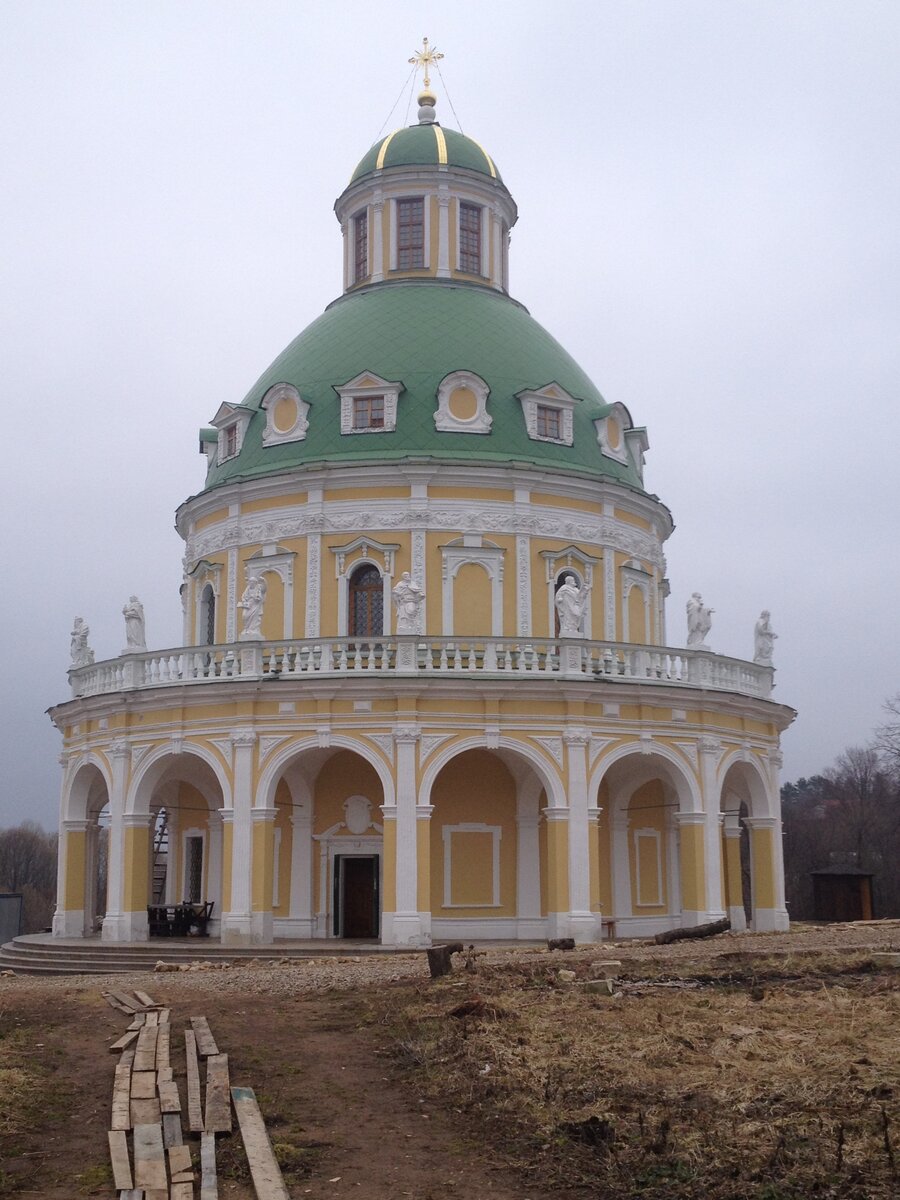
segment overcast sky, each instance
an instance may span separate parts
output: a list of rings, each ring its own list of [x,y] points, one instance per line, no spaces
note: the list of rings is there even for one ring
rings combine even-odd
[[[609,401],[622,401],[650,435],[646,482],[672,510],[677,528],[669,543],[669,644],[684,644],[686,598],[696,589],[716,611],[710,642],[719,653],[751,658],[753,622],[766,606],[776,629],[777,698],[801,714],[784,738],[785,780],[822,770],[845,746],[869,740],[885,697],[900,690],[898,511],[900,264],[900,5],[892,0],[628,0],[330,4],[280,0],[0,0],[0,385],[5,422],[2,487],[4,552],[0,826],[28,817],[56,824],[60,741],[43,710],[67,697],[68,636],[76,613],[88,620],[98,660],[117,655],[125,642],[121,606],[132,591],[143,599],[152,648],[180,644],[181,542],[172,528],[175,506],[204,485],[196,434],[223,401],[240,401],[270,360],[340,292],[341,240],[331,205],[403,93],[387,129],[407,123],[407,60],[425,33],[446,56],[434,84],[442,123],[461,127],[489,148],[520,208],[511,251],[511,290],[581,363]]]

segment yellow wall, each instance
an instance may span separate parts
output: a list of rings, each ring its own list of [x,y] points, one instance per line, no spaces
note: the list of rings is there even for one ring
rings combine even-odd
[[[131,912],[145,911],[149,901],[150,827],[146,826],[137,827],[127,826],[124,831],[125,835],[124,860],[124,911]]]
[[[682,902],[683,909],[690,911],[703,911],[706,907],[704,827],[702,824],[684,824],[680,829],[680,867]]]
[[[66,870],[65,883],[64,906],[67,910],[82,910],[85,904],[85,888],[86,830],[69,830],[65,835]]]
[[[668,889],[666,853],[667,849],[667,812],[662,781],[652,779],[633,794],[629,803],[629,863],[631,878],[633,912],[648,916],[665,914],[668,910],[667,898]],[[643,830],[651,831],[647,837],[634,836]],[[637,874],[640,862],[640,882]]]
[[[461,638],[481,636],[489,636],[491,632],[492,584],[486,570],[478,564],[468,563],[459,568],[453,582],[453,627],[454,635]]]
[[[752,849],[752,883],[754,908],[775,908],[775,890],[773,872],[773,830],[768,828],[752,828],[750,832]]]
[[[545,818],[540,825],[545,845],[542,865],[542,904],[546,905],[543,912],[566,912],[569,908],[568,855],[568,824],[567,820],[549,821]],[[543,879],[546,878],[546,887],[543,886]]]
[[[650,641],[648,627],[646,606],[641,588],[631,587],[628,597],[629,641],[633,643],[646,644]]]
[[[471,750],[452,760],[439,774],[432,789],[431,848],[431,909],[436,915],[498,917],[516,915],[516,786],[508,770],[499,758],[485,750]],[[484,831],[462,832],[453,835],[451,862],[451,908],[444,908],[444,825],[481,824],[501,827],[500,854],[500,907],[467,907],[491,903],[491,874],[492,836]]]

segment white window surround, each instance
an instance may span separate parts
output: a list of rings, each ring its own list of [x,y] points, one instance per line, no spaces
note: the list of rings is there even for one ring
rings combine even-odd
[[[570,395],[558,384],[552,382],[535,391],[523,391],[515,394],[523,409],[526,428],[529,438],[561,445],[573,445],[573,410],[580,401]],[[538,411],[540,407],[557,410],[560,415],[560,438],[542,436],[538,432]]]
[[[210,423],[212,427],[218,430],[218,439],[217,462],[221,463],[237,456],[241,449],[247,428],[253,415],[253,410],[241,405],[234,405],[226,402],[221,405]],[[231,426],[235,426],[235,445],[233,451],[229,453],[226,446],[227,436],[227,431]]]
[[[383,824],[372,821],[369,832],[361,836],[351,835],[344,822],[338,822],[320,834],[312,834],[312,841],[319,844],[320,867],[319,872],[319,889],[315,919],[316,937],[333,938],[333,913],[330,901],[333,894],[334,860],[337,855],[348,855],[378,858],[379,890],[383,879]]]
[[[393,609],[392,596],[395,556],[400,549],[400,543],[382,543],[372,538],[360,537],[348,543],[330,547],[331,552],[335,557],[335,572],[338,583],[338,626],[339,636],[349,636],[349,591],[350,577],[360,566],[370,565],[376,568],[383,577],[383,634],[389,635]]]
[[[244,563],[245,582],[255,575],[260,576],[270,572],[279,576],[282,581],[284,589],[284,628],[281,636],[288,638],[293,637],[293,592],[295,552],[289,551],[274,543],[266,543]]]
[[[398,202],[404,200],[421,200],[423,205],[423,266],[415,268],[403,268],[403,270],[419,271],[430,270],[431,216],[431,202],[433,193],[421,192],[390,197],[390,271],[399,271],[398,264]]]
[[[442,826],[443,854],[443,888],[442,907],[446,909],[461,908],[497,908],[501,906],[500,889],[500,845],[502,834],[502,827],[478,823],[462,823],[455,825],[446,825]],[[452,898],[452,842],[453,834],[488,833],[492,835],[492,900],[488,903],[455,903]]]
[[[224,568],[222,564],[210,562],[204,559],[199,561],[189,573],[188,577],[192,580],[193,594],[193,624],[194,628],[193,645],[200,645],[205,644],[201,639],[205,632],[202,628],[203,621],[202,598],[205,587],[209,585],[212,590],[215,604],[217,609],[220,601],[221,580]]]
[[[441,547],[442,565],[442,636],[454,636],[453,621],[453,592],[455,578],[462,566],[472,564],[481,566],[488,574],[491,584],[491,624],[490,637],[501,637],[503,632],[502,615],[502,587],[505,549],[474,534],[469,534]]]
[[[644,456],[650,445],[645,427],[635,427],[628,409],[619,402],[615,402],[606,417],[597,419],[593,423],[595,428],[598,444],[603,455],[624,465],[633,465],[640,479],[643,479]]]
[[[262,442],[265,447],[304,440],[309,426],[308,415],[310,405],[302,399],[297,389],[290,384],[278,383],[268,390],[262,400],[261,407],[266,416],[266,425],[262,435]],[[275,412],[281,401],[293,401],[296,407],[296,418],[289,428],[283,429],[277,428],[274,422]]]
[[[480,225],[480,268],[477,274],[486,279],[490,274],[489,259],[490,233],[491,212],[488,206],[477,200],[463,196],[459,196],[455,205],[456,225],[456,255],[455,270],[463,274],[472,275],[470,271],[464,271],[461,264],[461,218],[463,205],[479,209]]]
[[[464,370],[458,370],[447,375],[440,383],[437,395],[438,407],[433,416],[437,431],[479,434],[489,434],[492,426],[492,418],[487,412],[486,407],[490,392],[490,388],[483,379],[471,372]],[[476,399],[476,411],[470,418],[461,418],[452,413],[450,404],[453,393],[460,388],[467,388],[472,391]]]
[[[393,431],[396,427],[399,394],[404,389],[401,381],[390,382],[382,379],[371,372],[363,372],[343,385],[335,388],[341,403],[341,433],[351,435],[377,434]],[[384,396],[384,426],[369,428],[354,428],[354,399],[380,395]]]
[[[664,905],[661,846],[662,842],[660,831],[650,828],[634,829],[635,881],[635,907],[659,907]],[[655,850],[656,870],[656,878],[648,881],[651,885],[655,882],[656,900],[641,900],[642,888],[640,845],[640,840],[653,840]]]

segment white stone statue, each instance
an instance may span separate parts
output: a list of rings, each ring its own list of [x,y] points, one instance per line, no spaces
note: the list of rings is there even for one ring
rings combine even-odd
[[[258,575],[251,575],[248,579],[246,586],[238,606],[243,612],[243,626],[240,636],[240,640],[258,640],[262,638],[261,626],[265,599],[267,591],[267,585],[262,577]]]
[[[90,629],[81,617],[75,617],[71,636],[70,649],[72,668],[78,668],[94,664],[94,653],[88,643]]]
[[[714,610],[704,606],[700,593],[695,592],[686,604],[688,633],[687,640],[687,648],[694,649],[711,650],[705,641],[711,629],[711,618]]]
[[[143,606],[137,596],[132,595],[122,610],[125,619],[126,639],[126,653],[146,650],[145,623]]]
[[[412,579],[409,572],[403,572],[400,580],[391,591],[396,611],[396,632],[400,634],[421,632],[421,612],[425,594],[418,583]]]
[[[555,596],[555,604],[559,619],[561,636],[572,637],[583,636],[582,623],[591,590],[589,585],[579,586],[574,575],[568,574]]]
[[[770,622],[770,610],[763,610],[755,625],[754,634],[754,655],[753,660],[755,664],[766,666],[773,666],[774,642],[778,635],[773,632]]]

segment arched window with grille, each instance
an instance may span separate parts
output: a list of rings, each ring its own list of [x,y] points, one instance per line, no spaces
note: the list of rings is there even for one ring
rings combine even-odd
[[[352,637],[366,638],[381,637],[384,629],[384,593],[382,576],[377,567],[370,564],[362,564],[353,571],[349,581],[348,635]]]
[[[216,644],[215,627],[216,605],[214,589],[210,584],[206,584],[201,594],[200,605],[200,618],[199,639],[201,645],[212,645]]]

